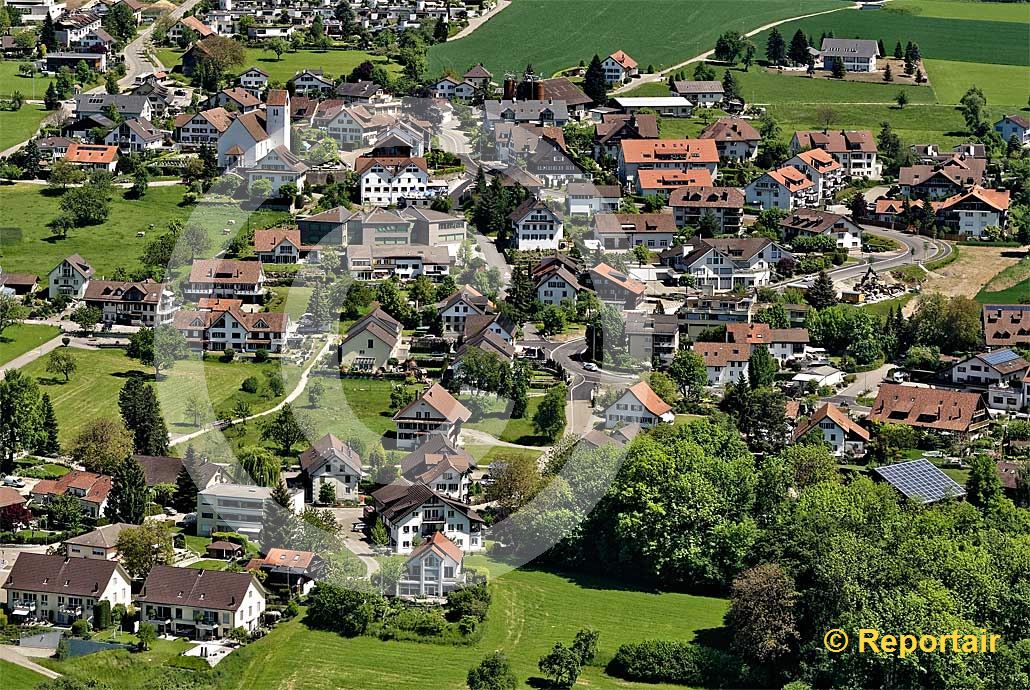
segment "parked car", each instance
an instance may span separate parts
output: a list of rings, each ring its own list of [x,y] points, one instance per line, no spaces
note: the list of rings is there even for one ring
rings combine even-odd
[[[593,372],[599,369],[598,365],[592,362],[588,362],[583,365],[584,370]]]
[[[3,478],[3,485],[8,487],[21,488],[25,487],[25,483],[22,478],[12,475],[8,475]]]
[[[168,516],[175,516],[178,511],[173,507],[167,506],[163,508],[164,515]]]

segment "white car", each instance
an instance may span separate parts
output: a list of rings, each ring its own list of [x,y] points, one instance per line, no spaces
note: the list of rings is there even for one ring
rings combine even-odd
[[[590,372],[598,371],[599,369],[598,365],[592,362],[588,362],[583,365],[583,369],[587,371],[592,371]]]
[[[18,488],[23,488],[25,485],[25,481],[21,478],[13,475],[9,475],[4,477],[2,482],[4,486]]]

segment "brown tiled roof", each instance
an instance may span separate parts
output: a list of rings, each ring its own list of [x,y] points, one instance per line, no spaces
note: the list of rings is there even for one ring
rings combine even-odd
[[[869,442],[870,436],[869,432],[854,421],[841,409],[827,402],[817,410],[807,422],[796,429],[793,436],[795,440],[800,438],[814,429],[818,428],[819,423],[824,419],[828,419],[835,423],[847,434],[853,435],[865,442]]]
[[[735,142],[739,141],[748,142],[757,142],[761,140],[761,135],[747,120],[729,117],[731,118],[721,118],[707,127],[700,133],[699,137],[719,141]]]
[[[266,120],[264,112],[260,111],[253,111],[246,113],[236,115],[236,118],[246,130],[255,142],[263,141],[268,138],[268,134],[266,130]]]
[[[254,238],[254,248],[255,252],[267,253],[272,251],[285,240],[287,240],[299,249],[308,249],[312,248],[301,244],[300,235],[300,230],[295,228],[291,229],[277,228],[272,229],[256,230]]]
[[[198,34],[202,38],[215,34],[214,30],[202,22],[195,16],[188,16],[183,18],[178,22],[182,24]]]
[[[230,284],[234,283],[255,284],[259,282],[262,270],[261,263],[254,261],[243,261],[224,259],[196,259],[192,265],[189,278],[189,283],[199,283]]]
[[[463,75],[466,78],[491,78],[492,74],[480,63],[478,63]]]
[[[129,577],[117,562],[103,559],[70,558],[61,556],[22,552],[18,556],[9,576],[4,584],[4,589],[34,592],[44,592],[77,597],[98,598],[108,585],[115,572],[119,572],[128,582]]]
[[[899,170],[899,183],[903,185],[916,186],[925,183],[936,176],[944,177],[956,185],[962,187],[972,187],[980,184],[983,180],[986,164],[984,159],[956,155],[947,161],[930,165],[922,164],[903,167]]]
[[[410,165],[414,165],[424,172],[428,172],[428,167],[424,158],[420,157],[404,157],[362,156],[355,161],[355,172],[360,175],[375,165],[378,164],[394,173],[398,173]]]
[[[810,167],[824,173],[841,168],[841,164],[827,151],[820,149],[809,149],[811,150],[801,152],[797,156],[801,161]]]
[[[270,548],[264,559],[259,561],[262,565],[270,567],[282,567],[297,568],[306,570],[310,568],[317,556],[314,552],[306,551],[292,550],[277,548]]]
[[[680,187],[689,186],[711,186],[714,182],[710,171],[704,168],[689,170],[663,169],[646,169],[638,170],[636,174],[638,186],[642,189],[659,189],[674,190]]]
[[[892,384],[881,384],[876,400],[866,418],[872,421],[903,424],[931,429],[964,432],[970,429],[971,425],[989,421],[987,406],[982,395],[978,393]]]
[[[471,416],[471,412],[438,383],[434,383],[420,396],[407,406],[394,415],[393,420],[408,419],[413,419],[406,416],[409,411],[423,401],[447,420],[452,423],[459,421],[468,421]]]
[[[672,407],[659,397],[645,381],[640,381],[627,390],[634,395],[651,414],[659,417],[671,411]]]
[[[71,488],[82,490],[86,492],[85,496],[80,498],[99,505],[105,501],[113,485],[113,477],[78,470],[74,470],[55,480],[42,480],[31,490],[32,494],[55,496],[63,495]]]
[[[489,353],[492,353],[510,361],[515,357],[515,347],[491,330],[483,330],[465,340],[455,353],[456,361],[462,357],[468,350],[469,348],[478,347]]]
[[[524,201],[509,215],[509,219],[515,222],[519,222],[534,210],[543,210],[554,216],[560,221],[563,219],[563,215],[560,211],[550,208],[540,199],[534,196],[531,196]]]
[[[429,551],[437,552],[438,555],[448,557],[460,564],[463,559],[463,553],[461,549],[442,532],[436,531],[428,539],[419,546],[412,550],[407,559],[409,562],[418,558]]]
[[[660,136],[656,116],[648,114],[636,114],[606,113],[602,118],[602,122],[595,124],[595,135],[600,143],[605,143],[626,129],[628,138],[656,139]]]
[[[612,59],[625,69],[630,69],[638,67],[636,61],[623,51],[619,50],[609,56]]]
[[[726,330],[727,342],[755,345],[766,345],[782,342],[809,343],[809,334],[807,329],[803,328],[772,329],[768,324],[760,323],[733,323],[727,325]]]
[[[159,303],[162,293],[169,287],[164,283],[158,283],[148,279],[138,282],[93,280],[88,283],[83,297],[87,301],[115,302],[120,301],[154,303]]]
[[[479,522],[483,521],[477,512],[464,504],[434,491],[426,485],[418,483],[407,485],[391,484],[375,492],[373,496],[381,506],[384,517],[389,520],[417,508],[430,500],[435,499],[467,516],[471,522]]]
[[[646,139],[639,140],[624,140],[620,142],[622,149],[622,158],[629,163],[646,164],[662,160],[670,156],[676,156],[676,160],[681,160],[685,163],[701,164],[708,163],[717,163],[719,159],[718,152],[714,141],[709,139],[684,139],[674,140],[662,139],[658,140]]]
[[[476,465],[473,459],[465,450],[455,449],[443,435],[432,435],[426,442],[403,458],[400,464],[401,474],[412,482],[420,482],[428,485],[444,472],[450,469],[459,474],[463,474]]]
[[[549,98],[559,101],[564,101],[568,107],[572,107],[580,105],[586,105],[593,102],[591,98],[578,86],[565,77],[556,77],[556,78],[540,80],[543,86],[545,98]]]
[[[272,89],[268,91],[267,101],[267,105],[272,106],[285,106],[288,98],[288,94],[287,91],[280,89]]]
[[[143,603],[177,606],[185,606],[208,609],[236,611],[244,604],[248,588],[253,583],[262,594],[263,589],[250,573],[206,570],[195,568],[180,568],[158,565],[151,569],[138,600]]]
[[[261,312],[255,313],[245,312],[234,306],[225,309],[202,311],[186,311],[180,310],[175,313],[173,321],[174,327],[179,330],[192,329],[207,329],[218,322],[226,313],[230,314],[249,332],[285,333],[288,316],[282,312]]]
[[[605,263],[602,263],[590,269],[590,274],[612,283],[625,290],[633,294],[642,295],[645,291],[647,287],[643,283],[620,272]]]
[[[864,130],[823,131],[797,131],[796,136],[801,148],[820,148],[832,153],[841,153],[857,151],[869,153],[878,151],[872,131]]]
[[[12,505],[23,505],[27,500],[15,489],[8,487],[0,487],[0,509]]]
[[[600,213],[594,216],[595,230],[600,234],[620,234],[628,232],[639,233],[677,233],[677,228],[674,215],[666,213],[612,214]]]
[[[986,204],[995,210],[1001,212],[1008,211],[1010,203],[1010,190],[1004,190],[986,189],[975,185],[971,190],[957,194],[943,201],[937,206],[938,210],[950,208],[968,200],[977,200]]]
[[[114,523],[99,527],[93,531],[65,540],[65,543],[80,546],[103,548],[111,548],[115,547],[121,534],[125,529],[137,527],[135,525],[124,523]]]
[[[154,486],[158,484],[176,484],[177,476],[184,466],[183,459],[174,457],[160,456],[134,455],[133,457],[143,469],[147,486]]]
[[[740,189],[732,187],[721,187],[697,185],[693,185],[675,189],[670,193],[669,202],[670,207],[727,208],[742,209],[745,202],[745,195]]]
[[[993,347],[1030,344],[1030,305],[1005,305],[989,304],[983,306],[982,316],[986,345]]]
[[[740,362],[749,360],[750,354],[750,347],[742,344],[732,343],[696,342],[692,346],[692,350],[702,356],[706,366],[715,367],[723,367],[734,361]]]
[[[259,106],[261,101],[247,90],[241,87],[228,87],[223,89],[221,93],[230,100],[245,108],[253,108]]]
[[[344,458],[349,464],[360,472],[362,468],[362,460],[356,451],[333,434],[329,433],[313,442],[312,446],[303,452],[299,457],[301,469],[306,472],[310,473],[323,465],[331,457]]]
[[[778,223],[781,227],[814,234],[822,234],[832,229],[837,222],[844,221],[850,225],[851,221],[845,216],[816,209],[798,208]]]

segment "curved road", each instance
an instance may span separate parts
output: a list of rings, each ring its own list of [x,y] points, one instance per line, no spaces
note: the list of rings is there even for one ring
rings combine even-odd
[[[921,265],[929,261],[934,261],[945,258],[953,252],[953,247],[948,242],[873,226],[863,225],[863,229],[891,238],[903,244],[906,248],[903,253],[872,262],[872,266],[878,273],[909,265]],[[842,267],[828,272],[831,278],[838,281],[859,277],[865,273],[870,264],[861,263],[850,266]],[[780,285],[796,281],[792,280],[780,284]]]

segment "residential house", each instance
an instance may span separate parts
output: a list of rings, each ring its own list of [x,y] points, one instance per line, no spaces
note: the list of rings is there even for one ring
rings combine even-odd
[[[829,153],[820,149],[810,149],[801,152],[785,162],[784,167],[792,167],[800,171],[813,182],[813,202],[820,204],[828,204],[833,202],[834,196],[845,184],[842,165]]]
[[[217,146],[219,138],[229,127],[233,121],[233,117],[226,109],[218,107],[201,111],[195,114],[189,113],[181,114],[175,118],[173,139],[183,147],[198,147],[204,145]]]
[[[983,183],[986,166],[986,159],[957,154],[944,161],[931,164],[922,164],[902,167],[899,172],[899,186],[902,197],[936,200],[952,197]]]
[[[950,432],[966,436],[975,434],[990,423],[987,403],[982,393],[884,383],[879,386],[878,394],[867,417],[867,421],[905,425],[934,432]]]
[[[181,471],[185,468],[195,486],[202,489],[216,483],[222,483],[228,480],[225,467],[209,461],[205,458],[196,459],[192,464],[187,464],[182,458],[163,456],[134,455],[133,459],[143,468],[146,486],[152,488],[162,484],[175,484]]]
[[[107,116],[110,112],[114,112],[124,119],[142,119],[150,121],[153,116],[152,107],[147,97],[128,94],[82,93],[75,96],[75,117],[80,119],[86,117],[97,115]]]
[[[541,179],[549,187],[555,188],[564,187],[569,183],[590,179],[590,175],[576,162],[569,152],[565,143],[563,132],[559,128],[552,137],[549,131],[555,128],[544,128],[546,133],[537,139],[532,153],[528,154],[525,161],[527,171]]]
[[[792,139],[790,147],[793,153],[812,148],[824,149],[844,166],[844,174],[851,177],[864,177],[875,180],[881,178],[882,166],[877,157],[877,149],[875,137],[869,130],[843,130],[839,131],[797,131]]]
[[[237,79],[239,86],[245,89],[253,96],[258,97],[265,89],[269,81],[270,75],[261,68],[252,66],[238,76]]]
[[[443,435],[433,435],[426,442],[403,458],[400,464],[401,475],[413,484],[418,483],[424,484],[440,495],[463,502],[468,502],[472,481],[472,473],[476,466],[475,460],[465,451],[454,448]]]
[[[338,357],[341,365],[355,371],[380,371],[393,359],[397,357],[403,328],[402,324],[377,306],[373,310],[357,321],[348,330],[346,336],[338,348]]]
[[[131,325],[153,327],[171,322],[176,309],[175,296],[166,284],[148,279],[140,282],[91,280],[88,284],[83,295],[86,306],[95,307],[100,310],[103,324]]]
[[[645,213],[631,214],[599,213],[593,217],[593,230],[595,239],[601,243],[605,251],[629,251],[639,244],[654,250],[660,250],[672,245],[677,232],[676,219],[671,213]]]
[[[677,311],[682,331],[688,340],[695,340],[703,331],[713,328],[721,328],[730,323],[748,323],[757,311],[758,299],[752,295],[736,295],[726,292],[709,294],[715,292],[710,288],[687,289],[686,301]]]
[[[513,344],[519,325],[515,323],[509,318],[500,314],[487,314],[483,315],[471,315],[466,318],[463,339],[467,342],[480,335],[488,332],[496,336],[506,344]]]
[[[290,325],[289,315],[282,312],[244,312],[236,300],[226,300],[231,304],[214,308],[191,311],[180,310],[175,313],[173,322],[174,326],[184,337],[192,350],[203,352],[223,352],[229,349],[239,353],[255,353],[261,350],[270,353],[283,353],[286,347],[286,338]]]
[[[548,126],[562,127],[571,119],[566,102],[553,99],[531,99],[529,100],[488,100],[484,102],[485,131],[492,131],[496,124],[502,122],[510,122]]]
[[[87,171],[102,171],[114,174],[117,164],[119,151],[117,146],[73,143],[69,146],[63,160],[75,167]]]
[[[325,77],[322,69],[304,69],[293,76],[290,80],[294,87],[294,92],[301,96],[321,95],[328,94],[334,91],[335,85],[333,81]]]
[[[254,234],[254,251],[261,263],[294,264],[312,260],[312,254],[317,261],[318,253],[317,247],[300,243],[300,229],[275,228],[263,230],[256,230]]]
[[[465,321],[470,316],[496,313],[495,307],[489,299],[470,286],[465,285],[437,305],[442,321],[443,335],[456,337],[465,331]]]
[[[570,216],[591,216],[596,213],[612,213],[618,210],[621,203],[621,189],[616,185],[596,185],[591,182],[573,182],[568,185],[566,192],[566,213]]]
[[[1023,146],[1030,145],[1030,118],[1018,114],[1016,115],[1006,115],[994,124],[994,129],[1005,142],[1009,142],[1013,137]]]
[[[96,13],[87,11],[76,11],[67,13],[54,21],[54,35],[59,47],[75,49],[84,47],[83,43],[87,36],[101,29],[102,17]]]
[[[201,21],[195,16],[185,16],[168,28],[167,33],[168,38],[173,42],[177,42],[188,36],[193,40],[206,38],[215,35],[215,31],[212,28]]]
[[[93,270],[90,264],[78,254],[73,254],[62,260],[48,275],[48,295],[51,300],[61,295],[72,298],[82,298],[93,275]]]
[[[93,606],[99,601],[107,601],[112,607],[119,604],[128,606],[132,603],[130,579],[123,567],[113,560],[76,558],[27,552],[22,552],[17,557],[3,587],[6,594],[7,610],[17,619],[43,619],[60,626],[69,626],[76,620],[93,621]]]
[[[384,206],[392,206],[423,202],[437,195],[438,189],[429,185],[428,167],[424,158],[416,157],[394,158],[363,156],[355,161],[355,171],[359,177],[359,190],[362,203]]]
[[[1024,378],[1030,369],[1030,364],[1014,350],[1007,347],[977,354],[957,362],[950,368],[950,379],[954,383],[970,387],[984,387],[998,385],[1020,387]]]
[[[754,161],[757,157],[761,136],[749,121],[736,117],[721,118],[709,125],[700,133],[699,138],[714,140],[721,160],[725,162],[742,163],[740,162]]]
[[[262,104],[260,98],[241,86],[239,87],[227,87],[213,94],[204,101],[203,106],[208,109],[221,107],[232,113],[250,113],[258,110]]]
[[[485,90],[490,84],[492,77],[492,73],[485,69],[481,63],[478,63],[462,75],[463,79],[471,83],[478,89]]]
[[[246,484],[218,483],[198,491],[197,498],[197,536],[209,536],[217,532],[237,532],[260,542],[263,527],[266,503],[273,501],[270,488]],[[282,509],[299,514],[303,509],[304,491],[298,491],[291,494],[290,507]]]
[[[737,288],[756,288],[770,284],[777,264],[782,258],[791,258],[792,254],[778,244],[767,238],[757,237],[737,237],[707,238],[695,237],[682,244],[668,249],[659,254],[662,263],[694,278],[695,286],[717,292],[731,291]]]
[[[986,344],[989,348],[1010,347],[1014,346],[1023,347],[1030,346],[1030,304],[985,304],[982,310],[982,321]]]
[[[672,93],[686,98],[696,106],[709,108],[721,105],[726,96],[721,81],[708,81],[678,80],[673,82]]]
[[[626,313],[625,330],[629,354],[634,361],[647,365],[653,365],[656,361],[663,365],[670,364],[679,348],[680,339],[679,328],[679,317],[675,314],[644,314],[636,312]]]
[[[975,186],[969,190],[960,192],[935,205],[937,219],[941,226],[962,236],[980,239],[984,237],[986,228],[993,227],[1002,229],[1006,227],[1011,198],[1009,190],[991,189]]]
[[[266,291],[264,286],[265,278],[261,263],[256,261],[244,261],[224,259],[198,259],[193,262],[184,291],[187,300],[194,301],[203,298],[216,298],[239,299],[246,303],[259,303]]]
[[[155,626],[159,634],[190,637],[203,640],[225,638],[238,627],[252,633],[260,626],[266,603],[266,589],[251,573],[185,568],[156,565],[149,574],[137,599],[137,606],[142,610],[141,619]]]
[[[620,179],[625,183],[632,183],[636,179],[638,171],[647,169],[685,171],[701,169],[707,169],[713,178],[717,175],[719,156],[715,141],[708,139],[689,139],[629,140],[625,139],[620,142],[618,165]]]
[[[330,485],[337,500],[356,500],[359,490],[360,479],[365,475],[361,458],[355,450],[334,435],[330,433],[313,442],[311,446],[299,455],[300,469],[305,488],[305,501],[320,500],[322,486]]]
[[[816,205],[818,201],[818,193],[815,184],[800,170],[794,167],[785,166],[773,171],[769,171],[754,179],[746,188],[746,204],[767,209],[778,208],[790,211],[798,207]]]
[[[485,547],[483,532],[484,522],[477,512],[461,502],[438,493],[423,484],[400,481],[383,487],[372,494],[374,508],[389,533],[391,550],[397,554],[409,554],[422,542],[440,531],[465,553],[481,552]]]
[[[270,548],[264,558],[252,559],[247,566],[247,570],[259,570],[266,574],[265,585],[269,587],[281,587],[291,592],[301,595],[309,594],[319,580],[323,579],[325,572],[325,561],[319,554],[311,552],[278,548]]]
[[[148,120],[133,118],[122,122],[105,136],[104,140],[107,145],[117,147],[119,152],[134,153],[159,150],[164,142],[164,133]]]
[[[854,421],[841,409],[830,403],[825,403],[805,423],[797,427],[793,434],[793,440],[797,441],[810,433],[818,433],[822,441],[828,445],[833,455],[839,458],[862,456],[865,452],[865,447],[871,438],[869,432]]]
[[[841,63],[847,72],[862,72],[867,73],[877,71],[877,57],[883,57],[879,53],[877,40],[835,38],[829,37],[824,37],[818,55],[824,70],[833,70],[835,64]]]
[[[85,516],[89,518],[97,518],[103,516],[113,484],[113,477],[78,470],[72,470],[58,479],[42,479],[30,491],[32,501],[46,506],[55,498],[61,496],[69,496],[76,499]]]
[[[691,349],[703,358],[706,369],[708,385],[719,387],[747,378],[750,353],[750,347],[744,344],[732,343],[704,342],[694,342]]]
[[[346,248],[344,256],[345,268],[355,280],[369,281],[380,280],[396,277],[406,281],[425,276],[434,282],[439,282],[449,274],[454,261],[446,246],[431,246],[420,244],[388,244],[386,245],[351,245]]]
[[[433,93],[436,98],[441,98],[449,100],[456,100],[470,101],[475,97],[476,91],[476,86],[468,80],[459,80],[453,77],[446,75],[434,84],[433,89]]]
[[[739,323],[726,325],[726,342],[750,346],[749,355],[757,347],[764,346],[782,367],[793,361],[804,357],[807,345],[810,341],[809,333],[806,328],[772,328],[767,324],[755,322],[749,324]]]
[[[627,310],[638,310],[644,301],[646,286],[641,282],[630,277],[605,263],[601,263],[589,269],[589,276],[594,290],[600,301],[614,304]]]
[[[698,228],[703,218],[710,214],[717,223],[716,232],[720,234],[736,235],[742,230],[745,195],[740,189],[732,187],[722,187],[691,185],[673,190],[669,197],[669,206],[672,208],[676,226]]]
[[[861,227],[845,216],[825,211],[810,209],[798,209],[781,220],[779,226],[783,231],[785,240],[790,241],[799,236],[815,236],[822,235],[831,237],[835,240],[837,247],[851,251],[862,249],[863,231]]]
[[[609,156],[614,159],[618,156],[621,141],[625,139],[659,139],[657,119],[653,114],[637,114],[603,113],[601,121],[595,124],[594,139],[594,157],[599,160],[604,156]]]
[[[234,171],[243,177],[249,189],[257,180],[267,180],[271,183],[270,192],[272,198],[280,194],[283,185],[291,184],[295,186],[298,192],[303,192],[308,166],[285,146],[280,145],[268,150],[264,155],[257,158],[252,166],[241,166]]]
[[[624,391],[620,397],[604,411],[605,427],[610,429],[622,425],[630,423],[638,424],[644,428],[650,428],[660,423],[672,423],[675,418],[672,407],[659,397],[645,381],[641,381]]]
[[[397,425],[397,449],[413,450],[430,439],[432,435],[442,435],[453,445],[457,445],[462,424],[470,419],[472,413],[439,384],[435,383],[427,389],[411,403],[393,415],[393,419]]]
[[[584,288],[579,282],[576,274],[569,270],[565,265],[555,264],[534,276],[537,299],[545,305],[559,305],[566,299],[574,302]]]
[[[52,137],[41,137],[34,140],[39,150],[42,160],[44,166],[52,165],[56,160],[63,159],[70,145],[76,142],[73,139],[61,136],[54,136]]]
[[[358,81],[356,82],[343,82],[336,86],[334,94],[346,104],[371,104],[375,101],[381,101],[387,97],[382,86],[373,81]]]
[[[638,195],[647,196],[653,195],[667,198],[678,189],[689,186],[710,186],[714,185],[713,177],[710,171],[703,168],[688,170],[648,169],[637,170],[635,182],[635,190]]]
[[[117,545],[120,534],[127,528],[133,528],[137,526],[127,523],[113,523],[101,526],[87,533],[66,539],[63,543],[65,548],[65,554],[70,557],[106,560],[119,560]]]
[[[610,85],[621,84],[631,79],[638,74],[638,65],[630,56],[623,51],[619,50],[605,58],[601,63],[606,84]]]
[[[512,225],[514,246],[521,251],[546,250],[558,250],[563,240],[564,217],[560,211],[550,209],[544,202],[532,195],[510,214],[509,218]]]
[[[644,114],[655,114],[663,118],[689,118],[693,112],[694,106],[689,100],[680,96],[628,97],[618,96],[611,99],[614,104],[625,114],[629,115]]]
[[[394,592],[397,597],[409,599],[431,599],[443,597],[463,586],[466,581],[463,565],[464,554],[461,547],[456,544],[442,531],[432,533],[424,542],[411,551],[406,561],[403,576],[397,581]]]

